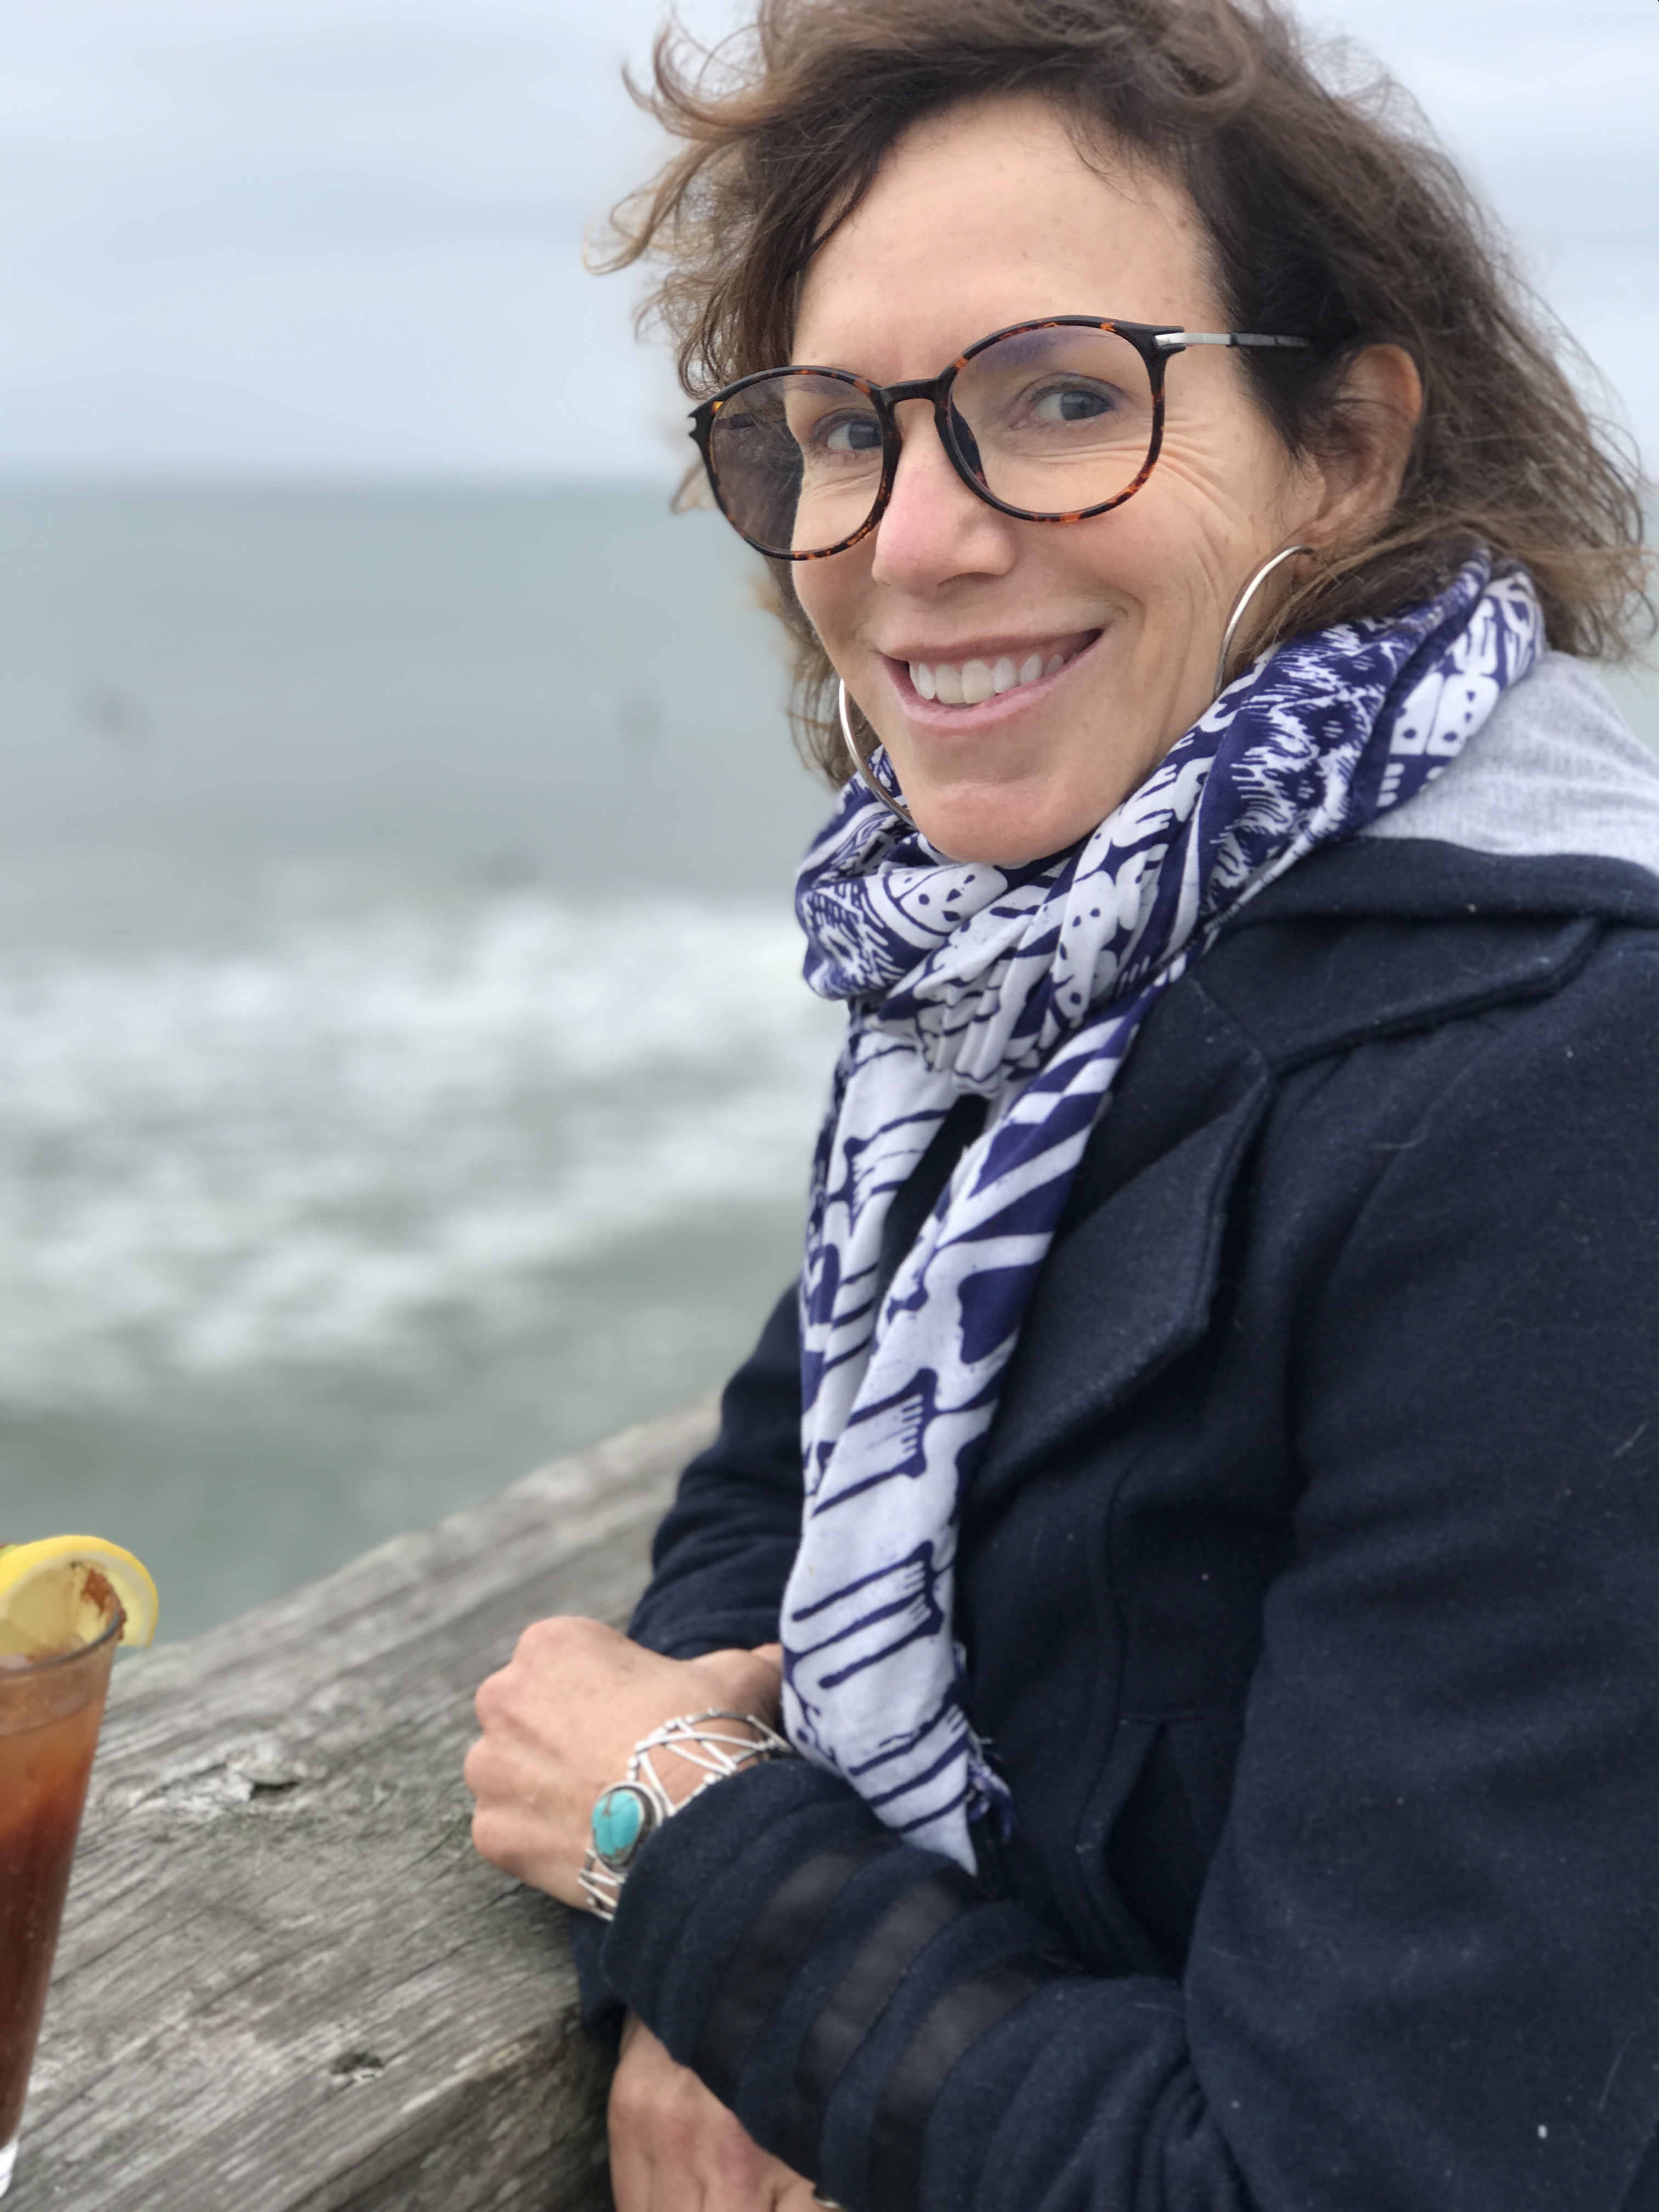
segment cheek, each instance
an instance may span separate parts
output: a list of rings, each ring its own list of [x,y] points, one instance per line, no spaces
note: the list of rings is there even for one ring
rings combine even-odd
[[[1152,489],[1160,495],[1154,509],[1164,526],[1172,572],[1176,564],[1214,592],[1223,590],[1237,574],[1293,535],[1300,477],[1264,425],[1241,410],[1234,418],[1197,424],[1168,440]]]
[[[1133,516],[1118,549],[1123,574],[1151,622],[1191,619],[1207,607],[1237,562],[1237,526],[1225,503],[1217,500],[1212,489],[1173,467],[1163,482],[1149,487],[1143,512]]]
[[[859,572],[868,566],[861,547],[823,561],[793,563],[793,580],[798,604],[832,659],[840,659],[848,644],[861,599]]]

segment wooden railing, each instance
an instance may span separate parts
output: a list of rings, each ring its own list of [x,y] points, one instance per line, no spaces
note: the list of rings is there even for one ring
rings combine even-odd
[[[603,2151],[605,2059],[580,2028],[560,1909],[476,1858],[460,1762],[474,1729],[471,1694],[532,1619],[566,1611],[622,1620],[643,1580],[648,1540],[679,1468],[713,1431],[713,1406],[702,1403],[555,1465],[429,1532],[398,1539],[336,1574],[187,1643],[120,1662],[100,1748],[8,2212],[582,2212],[610,2205]]]

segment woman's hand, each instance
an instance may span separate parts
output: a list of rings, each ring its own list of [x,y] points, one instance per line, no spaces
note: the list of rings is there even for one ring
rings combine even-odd
[[[757,2147],[732,2113],[688,2069],[678,2065],[642,2022],[629,2014],[623,2031],[621,2057],[613,2082],[609,2109],[611,2173],[617,2212],[813,2212],[812,2184]]]
[[[471,1830],[475,1846],[494,1865],[574,1906],[584,1902],[577,1877],[590,1840],[591,1814],[599,1794],[621,1778],[635,1743],[670,1719],[712,1708],[727,1709],[775,1724],[781,1694],[781,1655],[775,1645],[757,1652],[728,1650],[689,1662],[672,1661],[647,1651],[599,1622],[563,1616],[536,1623],[524,1632],[510,1664],[484,1681],[474,1702],[483,1734],[467,1755],[464,1775],[477,1802]],[[688,1794],[705,1776],[689,1763],[663,1753],[658,1765],[670,1794]]]

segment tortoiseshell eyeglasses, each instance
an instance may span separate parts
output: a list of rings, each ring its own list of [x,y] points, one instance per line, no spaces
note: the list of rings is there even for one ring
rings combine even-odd
[[[1207,333],[1094,317],[1060,316],[1012,325],[978,340],[935,378],[880,386],[848,370],[805,366],[759,372],[727,385],[694,410],[691,428],[720,511],[749,543],[772,557],[799,561],[823,558],[853,546],[876,527],[890,498],[903,438],[894,410],[907,400],[930,400],[938,434],[957,475],[985,503],[1017,519],[1055,523],[1078,522],[1119,507],[1145,484],[1158,458],[1164,429],[1165,368],[1170,356],[1194,346],[1304,349],[1307,338],[1242,332]]]

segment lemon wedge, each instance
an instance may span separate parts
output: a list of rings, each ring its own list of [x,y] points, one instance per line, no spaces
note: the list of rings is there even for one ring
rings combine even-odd
[[[0,1545],[0,1654],[33,1656],[66,1650],[97,1638],[107,1623],[112,1594],[125,1616],[118,1640],[134,1646],[149,1645],[155,1634],[159,1604],[154,1580],[138,1559],[124,1548],[92,1536],[63,1535],[24,1544]]]

